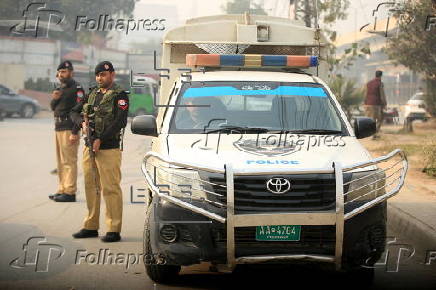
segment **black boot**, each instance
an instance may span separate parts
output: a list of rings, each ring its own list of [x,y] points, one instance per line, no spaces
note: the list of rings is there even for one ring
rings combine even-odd
[[[117,242],[121,240],[121,237],[119,232],[107,232],[106,235],[101,238],[102,241],[105,242]]]
[[[73,234],[72,236],[77,239],[84,238],[98,237],[98,231],[96,230],[92,230],[82,229],[78,232]]]
[[[59,202],[75,202],[76,200],[76,196],[74,193],[73,195],[69,194],[61,194],[55,197],[54,196],[54,201]]]
[[[56,193],[54,194],[50,194],[49,197],[48,195],[49,199],[54,200],[54,198],[62,194],[60,193]]]

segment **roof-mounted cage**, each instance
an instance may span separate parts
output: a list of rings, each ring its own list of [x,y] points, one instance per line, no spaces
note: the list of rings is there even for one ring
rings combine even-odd
[[[319,76],[327,82],[329,74],[326,58],[328,39],[317,29],[305,27],[303,23],[290,19],[259,15],[249,15],[220,15],[203,17],[187,20],[185,25],[169,30],[163,40],[163,48],[160,68],[167,72],[161,76],[160,105],[167,105],[170,93],[176,79],[181,76],[181,72],[192,71],[192,67],[186,66],[186,55],[191,54],[212,54],[255,55],[318,56],[318,66],[299,67],[303,72]],[[162,123],[165,107],[160,107],[158,117],[158,126],[160,127]],[[260,67],[265,70],[278,69],[271,66],[267,68]]]

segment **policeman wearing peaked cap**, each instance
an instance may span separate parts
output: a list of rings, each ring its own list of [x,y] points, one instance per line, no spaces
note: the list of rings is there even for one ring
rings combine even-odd
[[[84,91],[81,85],[73,79],[73,66],[71,62],[67,60],[60,63],[57,69],[57,77],[61,85],[52,92],[52,100],[50,104],[51,108],[54,112],[56,145],[57,169],[59,182],[57,192],[48,197],[58,202],[75,202],[76,198],[75,196],[77,188],[77,158],[79,142],[79,127],[73,123],[70,117],[70,113],[73,107],[81,101],[84,96]]]
[[[73,235],[74,238],[98,237],[101,195],[106,203],[106,222],[107,232],[101,241],[108,242],[115,242],[121,239],[120,235],[122,223],[122,193],[120,185],[121,179],[121,152],[122,132],[127,123],[127,118],[129,103],[128,95],[121,87],[114,82],[115,72],[112,62],[104,61],[95,66],[95,76],[98,86],[91,91],[72,111],[71,116],[77,126],[81,125],[86,135],[85,141],[86,145],[83,152],[83,165],[88,213],[84,220],[82,229]]]

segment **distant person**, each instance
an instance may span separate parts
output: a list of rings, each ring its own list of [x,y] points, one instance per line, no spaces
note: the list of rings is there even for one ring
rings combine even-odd
[[[77,180],[77,161],[79,141],[79,133],[80,128],[74,124],[70,117],[70,113],[74,106],[81,101],[84,95],[84,91],[81,85],[73,79],[73,66],[71,62],[67,60],[59,64],[56,76],[60,82],[60,87],[56,88],[52,93],[52,100],[50,104],[51,108],[54,112],[55,126],[57,167],[58,183],[58,188],[55,194],[49,195],[49,198],[57,202],[76,202]]]
[[[383,112],[387,105],[383,82],[381,80],[382,75],[382,71],[378,70],[375,73],[375,78],[367,83],[367,89],[366,98],[364,102],[365,112],[366,116],[374,119],[376,123],[376,133],[373,137],[373,139],[379,139],[379,134],[380,128],[383,121]]]

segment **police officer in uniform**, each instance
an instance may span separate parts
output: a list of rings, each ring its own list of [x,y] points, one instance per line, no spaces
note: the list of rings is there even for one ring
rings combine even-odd
[[[57,202],[76,202],[77,180],[77,158],[79,142],[79,127],[73,123],[70,117],[70,112],[74,106],[81,102],[84,96],[84,91],[81,85],[73,79],[73,66],[71,62],[67,60],[59,64],[57,71],[57,77],[61,85],[52,92],[52,100],[50,104],[51,108],[54,112],[56,144],[57,168],[59,183],[57,193],[48,196]]]
[[[71,117],[77,125],[81,125],[86,136],[85,141],[86,145],[83,152],[83,165],[88,213],[84,220],[83,227],[79,232],[72,234],[74,238],[98,237],[101,195],[105,201],[106,207],[106,220],[107,232],[101,241],[108,242],[118,242],[121,238],[120,234],[122,223],[122,193],[120,185],[121,179],[121,155],[120,144],[122,132],[127,123],[127,118],[129,102],[127,93],[114,82],[115,72],[112,64],[108,61],[103,61],[96,66],[95,71],[97,86],[72,110]]]

